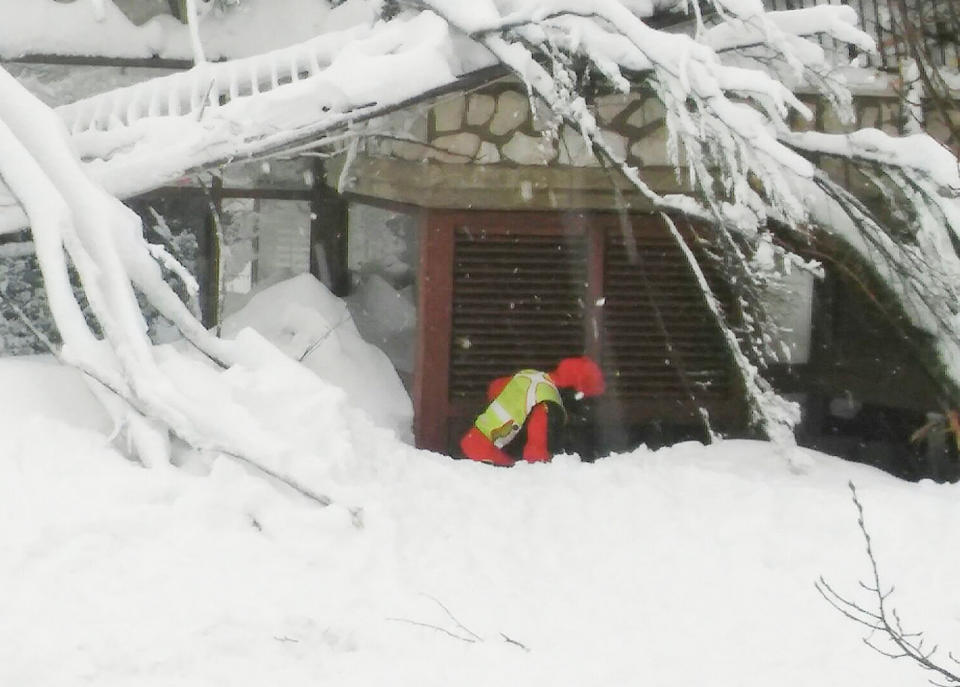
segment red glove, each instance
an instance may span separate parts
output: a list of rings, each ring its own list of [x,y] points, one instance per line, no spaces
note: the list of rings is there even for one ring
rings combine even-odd
[[[461,449],[466,457],[472,460],[507,467],[513,466],[515,462],[512,458],[498,448],[474,426],[462,438],[460,442]]]

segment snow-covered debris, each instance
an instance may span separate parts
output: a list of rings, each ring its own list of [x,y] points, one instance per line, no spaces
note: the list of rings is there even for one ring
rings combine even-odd
[[[410,440],[413,413],[411,401],[390,361],[380,349],[362,339],[344,301],[332,295],[322,284],[308,273],[271,286],[255,294],[241,310],[225,319],[222,335],[233,339],[243,328],[251,327],[293,359],[304,363],[304,374],[313,373],[343,390],[346,394],[349,404],[366,412],[376,425],[395,431],[399,437]]]
[[[44,418],[44,421],[55,420],[72,426],[106,435],[112,431],[113,423],[77,370],[59,363],[51,355],[23,356],[2,359],[2,392],[0,396],[0,417],[4,418],[3,427],[15,418],[19,421],[28,421],[32,418]]]

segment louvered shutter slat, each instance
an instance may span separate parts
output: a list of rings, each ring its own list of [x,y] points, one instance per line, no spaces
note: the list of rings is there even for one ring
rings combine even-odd
[[[583,236],[542,235],[484,232],[461,228],[455,231],[453,283],[454,287],[450,375],[451,398],[482,396],[491,380],[525,367],[549,369],[564,357],[583,352],[583,297],[586,281],[586,242]]]
[[[682,253],[664,227],[648,228],[634,237],[635,241],[627,241],[616,231],[606,235],[604,275],[604,331],[603,364],[609,380],[610,393],[622,398],[648,398],[685,397],[692,393],[703,401],[727,396],[730,384],[726,354],[720,343],[716,327]]]

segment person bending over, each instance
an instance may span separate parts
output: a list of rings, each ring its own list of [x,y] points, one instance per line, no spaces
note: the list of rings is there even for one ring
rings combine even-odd
[[[516,461],[503,450],[526,426],[526,439],[521,457],[528,462],[549,461],[552,457],[548,441],[550,415],[558,415],[562,423],[567,418],[559,389],[574,389],[577,398],[597,396],[603,393],[605,386],[603,375],[598,365],[587,356],[565,358],[550,373],[529,369],[521,370],[513,375],[496,379],[490,383],[487,392],[488,405],[460,441],[461,450],[468,459],[500,466],[512,466]]]

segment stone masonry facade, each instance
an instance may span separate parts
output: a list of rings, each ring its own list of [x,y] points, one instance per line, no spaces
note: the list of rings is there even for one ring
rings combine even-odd
[[[532,103],[518,83],[498,82],[472,92],[448,96],[426,108],[400,113],[390,122],[392,134],[369,138],[348,176],[347,189],[360,194],[430,206],[511,209],[610,208],[617,201],[637,209],[643,209],[644,201],[622,179],[616,181],[621,193],[616,199],[611,191],[611,174],[601,166],[578,132],[565,124],[555,131],[545,110]],[[668,152],[663,106],[653,93],[607,95],[597,99],[595,113],[610,147],[644,175],[651,187],[661,192],[688,191],[682,170],[677,170]],[[892,134],[904,133],[905,119],[898,96],[888,87],[854,96],[855,122],[845,124],[825,101],[812,96],[800,97],[816,115],[813,121],[793,121],[794,127],[837,133],[870,126]],[[869,184],[841,162],[822,161],[829,173],[850,189],[867,192]],[[947,127],[931,113],[924,124],[931,134],[955,148],[959,142],[949,140]],[[960,121],[960,108],[954,115]]]

